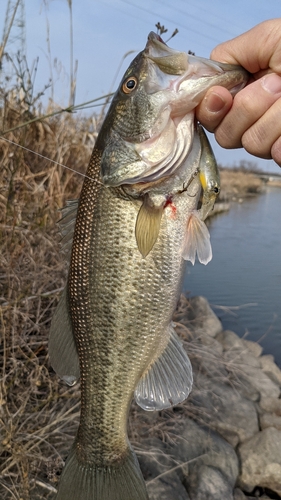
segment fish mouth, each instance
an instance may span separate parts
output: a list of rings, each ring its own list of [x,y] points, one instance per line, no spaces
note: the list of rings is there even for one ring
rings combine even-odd
[[[162,130],[158,130],[149,140],[135,146],[136,150],[147,166],[147,170],[127,180],[127,184],[146,182],[153,182],[171,175],[177,170],[189,153],[192,146],[194,131],[194,109],[201,100],[208,89],[213,85],[223,85],[234,95],[243,87],[248,79],[248,73],[241,67],[218,62],[200,57],[184,52],[179,52],[167,46],[160,36],[152,32],[149,36],[144,55],[152,62],[147,65],[153,73],[147,80],[146,90],[149,95],[158,92],[166,92],[170,99],[169,108],[170,114],[168,122]],[[168,150],[169,138],[174,137],[174,142],[172,147]],[[159,160],[157,163],[155,151],[159,150]],[[160,152],[165,149],[166,153],[160,159]],[[155,71],[157,73],[158,89],[155,81]],[[163,149],[163,141],[167,146]]]
[[[193,80],[200,81],[196,87],[204,86],[201,91],[196,92],[196,100],[200,100],[200,96],[204,93],[209,86],[209,82],[212,81],[212,85],[222,85],[235,93],[246,83],[249,78],[249,74],[245,69],[238,65],[228,64],[196,56],[186,52],[180,52],[167,46],[160,36],[152,32],[148,35],[148,40],[144,52],[145,56],[153,62],[154,69],[158,68],[159,86],[159,90],[170,89],[177,91],[181,90],[194,91],[192,82]],[[155,87],[151,84],[150,79],[147,79],[146,92],[155,92]],[[205,85],[202,84],[201,78],[205,80]],[[159,75],[160,70],[163,74]],[[214,84],[212,80],[216,80]]]

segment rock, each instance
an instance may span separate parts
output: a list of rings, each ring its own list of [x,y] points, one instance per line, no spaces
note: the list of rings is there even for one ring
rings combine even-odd
[[[254,402],[258,402],[260,400],[261,396],[259,391],[254,387],[250,381],[250,379],[245,376],[243,376],[243,372],[239,372],[239,375],[237,375],[237,371],[233,370],[233,371],[229,373],[229,380],[235,390],[239,391],[240,394],[245,398],[250,400]]]
[[[220,321],[211,308],[208,302],[204,297],[200,296],[191,297],[189,301],[189,306],[184,316],[182,312],[177,316],[175,313],[175,321],[179,321],[186,325],[190,330],[198,335],[202,333],[208,333],[211,337],[215,337],[222,329],[222,325]]]
[[[167,454],[165,444],[158,437],[144,439],[142,443],[145,450],[144,452],[138,454],[138,458],[142,473],[147,483],[147,488],[150,500],[159,500],[160,498],[164,498],[168,500],[173,500],[176,498],[180,500],[191,500],[180,479],[181,475],[175,472],[175,468],[177,464],[170,455]],[[157,411],[153,413],[157,415]]]
[[[221,360],[222,358],[223,348],[221,344],[217,340],[206,333],[200,333],[198,336],[197,334],[193,337],[194,343],[197,347],[198,345],[203,346],[205,352],[206,352],[207,356],[211,356],[216,357],[216,358]]]
[[[239,442],[244,441],[255,435],[259,430],[259,426],[258,417],[255,404],[241,396],[233,387],[227,384],[209,379],[208,377],[201,376],[196,378],[196,386],[191,395],[190,400],[194,407],[194,411],[198,410],[198,417],[212,428],[222,435],[224,439],[230,443],[235,448]]]
[[[246,347],[251,351],[254,356],[259,357],[260,357],[263,351],[263,349],[261,345],[256,342],[243,339],[242,340],[243,342]]]
[[[246,346],[243,340],[238,337],[234,332],[227,330],[219,333],[215,338],[222,344],[224,352],[224,359],[226,363],[226,366],[230,373],[232,379],[240,382],[241,387],[245,386],[245,381],[247,381],[255,390],[259,392],[261,396],[267,396],[275,398],[278,398],[280,394],[280,388],[268,375],[261,370],[261,358],[257,358]]]
[[[269,412],[275,413],[276,415],[281,416],[281,399],[273,398],[275,397],[262,396],[262,397],[259,404],[262,410]]]
[[[280,385],[281,385],[281,371],[275,363],[274,361],[274,357],[271,355],[265,355],[260,358],[260,359],[263,372],[274,382]]]
[[[233,489],[238,475],[238,459],[234,450],[224,439],[215,432],[210,429],[195,422],[189,418],[185,417],[179,422],[175,423],[169,434],[169,441],[166,445],[166,450],[178,463],[185,464],[185,473],[182,479],[190,495],[190,491],[193,491],[196,486],[201,467],[205,466],[217,469]],[[190,489],[187,488],[187,484]]]
[[[251,496],[247,495],[247,497],[242,490],[238,488],[235,488],[234,491],[233,500],[257,500],[257,498],[264,499],[264,500],[266,499],[270,500],[270,498],[266,495],[258,496],[258,498],[255,494],[255,496]]]
[[[258,486],[264,488],[268,488],[278,494],[281,495],[281,431],[271,427],[263,430],[244,443],[239,446],[239,452],[241,463],[241,474],[239,478],[238,485],[245,491],[250,493]]]
[[[242,339],[235,333],[230,330],[223,330],[216,335],[216,339],[222,344],[224,351],[234,350],[235,349],[239,349],[246,352],[248,351],[248,349],[244,344]]]
[[[238,369],[241,370],[241,365],[249,366],[257,368],[260,368],[261,366],[260,360],[253,354],[245,344],[243,340],[235,333],[229,330],[226,330],[219,333],[215,338],[222,344],[224,352],[224,359],[229,363],[234,366],[238,366]]]
[[[280,392],[280,387],[271,380],[260,368],[256,368],[251,366],[243,366],[243,379],[247,378],[252,386],[260,392],[261,397],[279,398]],[[237,376],[239,377],[239,373]]]
[[[148,452],[139,453],[138,457],[143,474],[146,480],[150,500],[158,500],[163,497],[167,500],[217,500],[218,498],[226,500],[233,500],[232,491],[238,475],[238,459],[232,447],[217,434],[209,429],[196,423],[190,419],[185,417],[176,422],[167,421],[167,428],[161,426],[168,442],[164,443],[156,437],[143,440],[142,445]]]
[[[206,334],[201,333],[199,336],[194,332],[194,337],[191,343],[187,345],[187,350],[190,357],[194,372],[205,373],[210,377],[218,377],[221,379],[228,377],[228,373],[225,367],[225,364],[222,357],[223,349],[220,343],[214,338]]]
[[[246,500],[250,497],[246,497],[241,489],[237,488],[235,488],[233,494],[233,500]]]
[[[222,352],[223,350],[221,344],[214,338],[202,333],[198,335],[196,332],[191,333],[189,329],[184,324],[177,322],[175,325],[175,329],[179,337],[183,340],[184,346],[191,361],[193,369],[193,372],[205,371],[209,374],[217,375],[220,377],[227,377],[228,373],[225,368],[222,358]]]
[[[225,364],[230,376],[230,380],[239,391],[242,396],[253,401],[259,401],[261,392],[264,394],[268,391],[272,397],[278,397],[279,393],[278,387],[262,372],[260,359],[253,355],[243,340],[236,334],[228,329],[219,333],[215,338],[223,345],[223,357]]]
[[[212,354],[221,359],[223,352],[223,348],[220,342],[215,339],[208,334],[203,334],[203,333],[199,335],[196,335],[195,340],[200,342],[200,344],[204,347],[208,354]]]
[[[193,488],[188,487],[189,494],[191,500],[216,500],[220,499],[227,500],[233,500],[233,495],[232,493],[233,489],[220,471],[212,467],[202,465],[198,472],[198,480],[196,486]],[[174,496],[174,499],[179,497]]]
[[[270,427],[275,427],[276,429],[281,431],[281,416],[278,416],[274,414],[268,413],[262,413],[260,416],[260,425],[261,429],[264,429]]]
[[[165,437],[165,444],[156,437],[152,450],[154,454],[158,442],[159,447],[152,464],[152,455],[146,465],[149,494],[152,500],[160,498],[170,499],[211,500],[242,500],[254,498],[260,487],[260,496],[265,489],[281,496],[281,401],[280,397],[281,381],[281,372],[274,362],[273,356],[262,356],[262,347],[258,344],[241,338],[232,331],[222,331],[221,324],[204,297],[194,297],[189,300],[182,296],[174,319],[179,336],[183,339],[192,363],[194,372],[194,388],[188,401],[180,409],[175,420],[168,420],[160,429]],[[233,448],[237,446],[240,463],[240,474],[239,479],[238,458]],[[196,422],[185,415],[192,415]],[[265,493],[261,498],[268,498]]]
[[[165,443],[163,443],[157,436],[152,438],[147,438],[142,441],[142,446],[145,451],[137,453],[138,459],[142,473],[146,481],[148,482],[156,478],[162,474],[167,473],[177,465],[173,459],[166,451]],[[154,412],[156,414],[158,413]]]
[[[167,474],[169,475],[151,481],[147,483],[147,489],[149,497],[149,500],[158,500],[162,499],[169,500],[190,500],[190,497],[187,492],[185,488],[182,484],[179,478],[176,474]]]

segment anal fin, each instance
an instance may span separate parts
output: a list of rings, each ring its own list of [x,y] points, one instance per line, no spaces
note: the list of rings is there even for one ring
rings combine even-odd
[[[189,359],[171,323],[168,328],[168,342],[161,354],[142,377],[137,386],[135,392],[135,397],[137,404],[145,410],[162,410],[175,405],[185,400],[188,396],[191,390],[193,381],[192,367]]]
[[[78,353],[72,327],[67,300],[67,288],[65,288],[63,292],[51,322],[49,342],[49,353],[51,365],[55,371],[68,385],[73,386],[78,380],[80,376]]]

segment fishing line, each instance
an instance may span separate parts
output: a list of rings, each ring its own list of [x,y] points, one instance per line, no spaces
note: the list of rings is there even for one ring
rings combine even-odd
[[[2,139],[14,145],[38,156],[59,166],[61,166],[79,175],[92,181],[95,180],[87,175],[73,169],[72,168],[61,163],[51,159],[39,153],[21,145],[20,145],[17,143],[2,136],[0,139]],[[101,184],[103,184],[99,181],[95,181],[97,182]]]

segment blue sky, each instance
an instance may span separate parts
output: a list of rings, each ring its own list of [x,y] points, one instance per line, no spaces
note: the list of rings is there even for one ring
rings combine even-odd
[[[143,49],[149,32],[155,29],[155,25],[158,21],[169,30],[167,36],[176,28],[180,31],[168,44],[176,49],[195,52],[199,56],[208,57],[212,49],[219,43],[234,37],[267,19],[280,16],[280,0],[239,0],[228,2],[224,0],[196,0],[192,1],[184,0],[73,0],[74,58],[78,62],[76,105],[106,93],[117,85],[125,69],[134,55],[128,56],[122,65],[114,84],[114,77],[124,54],[131,50],[138,52]],[[54,90],[54,100],[60,106],[68,105],[69,89],[69,65],[70,55],[69,32],[69,10],[67,0],[25,0],[27,54],[29,65],[39,56],[39,64],[35,82],[36,90],[42,89],[49,79],[51,66],[55,83]],[[273,161],[259,160],[249,155],[243,150],[230,151],[224,150],[212,141],[217,160],[221,163],[231,165],[241,160],[254,161],[266,171],[280,171]],[[3,30],[7,0],[0,0],[0,30]],[[47,44],[47,20],[50,27],[50,53]],[[47,90],[44,102],[47,103],[49,94]],[[54,62],[55,58],[57,62],[55,69]]]

